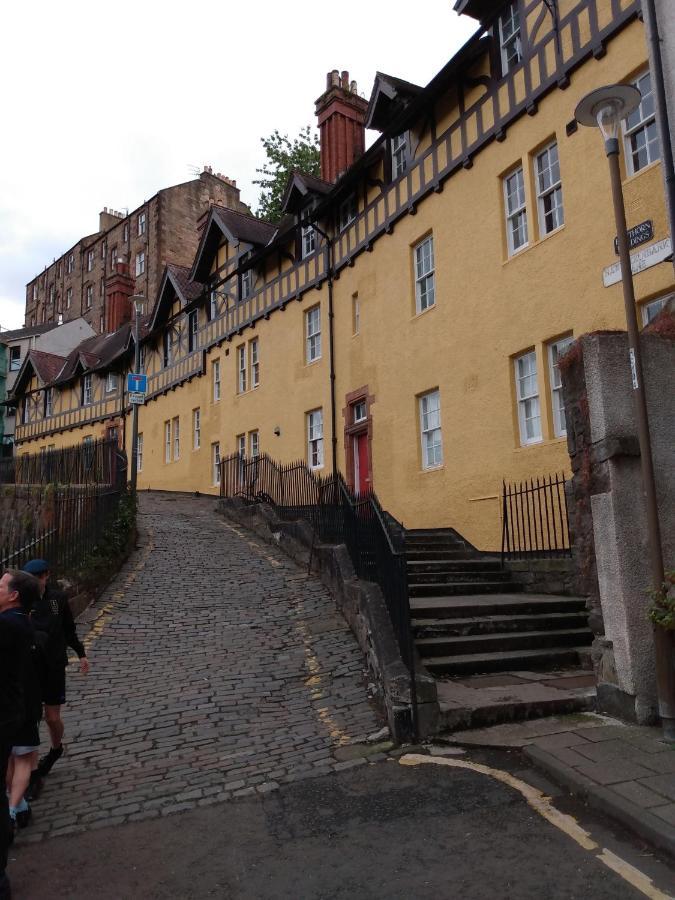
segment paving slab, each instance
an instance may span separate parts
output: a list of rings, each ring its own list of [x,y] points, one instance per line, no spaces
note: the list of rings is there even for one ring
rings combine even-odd
[[[675,857],[675,746],[662,740],[660,730],[623,724],[616,722],[590,728],[582,726],[563,735],[538,737],[524,745],[525,755],[549,775],[573,793],[635,832],[639,837]]]

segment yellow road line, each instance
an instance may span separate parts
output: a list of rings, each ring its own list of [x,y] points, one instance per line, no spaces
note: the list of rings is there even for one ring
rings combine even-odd
[[[408,754],[401,757],[399,761],[402,765],[412,766],[431,764],[471,770],[495,779],[518,791],[533,809],[553,825],[566,834],[584,849],[593,853],[594,857],[609,868],[651,900],[673,900],[672,896],[664,893],[654,886],[648,876],[605,848],[601,849],[588,832],[583,829],[572,816],[562,813],[553,806],[549,798],[537,789],[507,772],[469,761],[417,754]]]

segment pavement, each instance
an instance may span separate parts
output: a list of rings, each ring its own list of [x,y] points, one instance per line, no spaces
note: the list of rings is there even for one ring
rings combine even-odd
[[[67,753],[56,765],[34,810],[34,823],[20,841],[29,841],[168,815],[246,795],[276,790],[280,784],[355,765],[353,760],[335,754],[377,732],[384,723],[368,697],[362,653],[322,582],[302,571],[282,553],[217,516],[213,500],[158,493],[140,495],[139,548],[96,604],[80,620],[78,632],[86,637],[91,673],[83,677],[74,665],[69,667],[67,704],[64,708]]]
[[[573,794],[628,828],[641,839],[675,857],[675,745],[662,741],[660,729],[628,725],[608,717],[586,714],[505,724],[455,733],[448,740],[463,747],[520,748],[530,760]]]

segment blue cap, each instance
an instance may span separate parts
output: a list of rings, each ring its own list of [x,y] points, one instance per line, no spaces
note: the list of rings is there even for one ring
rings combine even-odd
[[[34,576],[39,576],[44,574],[49,571],[49,564],[44,559],[32,559],[23,566],[23,571]]]

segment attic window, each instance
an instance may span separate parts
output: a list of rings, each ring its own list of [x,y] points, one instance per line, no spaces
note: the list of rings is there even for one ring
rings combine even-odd
[[[394,137],[391,142],[392,177],[396,178],[403,174],[407,168],[407,132]]]
[[[339,227],[340,231],[345,229],[357,218],[358,208],[356,194],[352,194],[340,204],[339,211]]]
[[[92,387],[92,377],[90,373],[83,376],[81,387],[81,405],[87,405],[92,403],[93,396]]]
[[[313,225],[309,224],[302,227],[301,236],[301,240],[302,258],[304,259],[314,253],[316,248],[316,232]]]
[[[507,7],[498,20],[502,74],[504,75],[515,67],[522,59],[522,53],[520,23],[517,0]]]
[[[252,292],[252,269],[248,269],[241,275],[241,300],[248,298]]]

